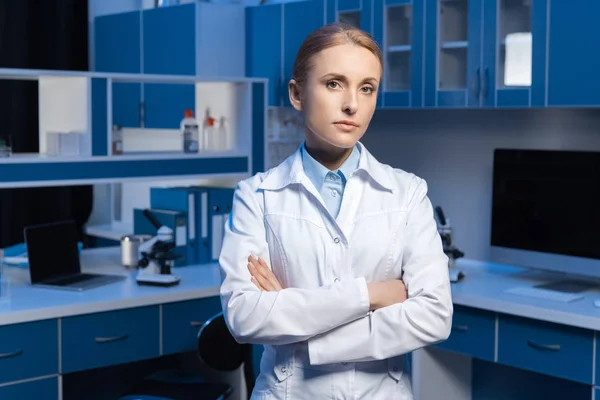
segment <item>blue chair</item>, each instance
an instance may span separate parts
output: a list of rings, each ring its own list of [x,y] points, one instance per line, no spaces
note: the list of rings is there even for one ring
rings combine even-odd
[[[255,378],[252,359],[252,346],[247,344],[238,344],[230,333],[221,312],[209,319],[200,329],[198,335],[198,356],[201,362],[215,370],[223,372],[230,372],[236,370],[243,364],[248,396],[249,399],[253,389]],[[119,400],[195,400],[199,399],[214,400],[226,399],[232,394],[233,389],[230,385],[223,383],[208,382],[198,377],[191,378],[182,376],[168,379],[160,379],[155,376],[148,378],[122,396]]]

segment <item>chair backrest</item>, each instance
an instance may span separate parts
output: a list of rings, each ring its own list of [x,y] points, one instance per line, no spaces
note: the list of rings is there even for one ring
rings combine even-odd
[[[253,366],[252,353],[252,345],[238,343],[231,334],[227,326],[222,311],[212,317],[202,325],[199,331],[197,343],[198,347],[198,355],[201,361],[210,367],[218,371],[229,372],[236,370],[243,364],[248,396],[249,398],[254,386],[255,378]]]

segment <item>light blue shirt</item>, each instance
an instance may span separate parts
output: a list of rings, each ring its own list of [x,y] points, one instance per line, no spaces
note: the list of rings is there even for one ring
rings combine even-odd
[[[333,217],[337,218],[341,205],[345,187],[348,177],[358,168],[360,156],[360,150],[355,145],[350,155],[337,170],[331,171],[317,161],[307,152],[304,143],[302,146],[302,160],[304,171],[315,187],[320,194],[327,208]]]

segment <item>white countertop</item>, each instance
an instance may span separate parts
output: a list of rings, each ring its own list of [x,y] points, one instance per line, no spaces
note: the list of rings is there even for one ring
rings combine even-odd
[[[0,302],[0,326],[10,324],[99,312],[218,296],[221,279],[217,263],[174,268],[174,273],[182,279],[179,285],[168,288],[136,285],[135,277],[137,272],[120,266],[120,247],[99,248],[82,251],[81,262],[83,271],[124,275],[129,279],[81,292],[73,292],[64,290],[33,287],[29,285],[29,272],[27,268],[5,267],[4,271],[10,280],[10,295],[8,300]],[[496,312],[563,324],[600,331],[600,309],[593,305],[594,300],[600,300],[600,281],[596,280],[598,287],[585,293],[584,299],[568,303],[538,299],[505,293],[504,290],[517,286],[529,286],[569,278],[564,275],[460,258],[456,267],[465,272],[465,278],[460,282],[451,284],[454,304]]]
[[[10,295],[6,301],[0,302],[0,326],[10,324],[99,312],[188,300],[209,297],[218,296],[221,279],[217,263],[174,268],[173,273],[181,278],[180,284],[173,287],[140,286],[135,282],[136,270],[126,269],[120,265],[120,247],[105,248],[84,250],[81,255],[82,272],[90,272],[125,275],[128,279],[80,292],[74,292],[65,290],[33,287],[29,284],[29,272],[28,268],[4,267],[4,272],[10,281]]]
[[[563,303],[551,300],[545,300],[505,293],[504,290],[518,286],[531,286],[543,283],[574,278],[559,273],[534,270],[465,259],[458,259],[457,268],[465,272],[465,277],[461,282],[451,284],[454,305],[460,305],[507,314],[595,330],[600,330],[600,309],[593,305],[594,300],[600,300],[600,281],[591,280],[599,285],[595,288],[586,292],[584,298],[568,303]]]

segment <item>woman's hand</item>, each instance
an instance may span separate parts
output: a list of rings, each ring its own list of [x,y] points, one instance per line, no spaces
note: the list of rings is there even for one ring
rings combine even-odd
[[[407,289],[404,283],[401,279],[390,280],[377,282],[369,282],[367,285],[369,294],[371,310],[375,310],[395,304],[404,302],[408,297]]]
[[[251,255],[248,258],[248,268],[251,275],[252,275],[251,280],[261,291],[278,291],[283,289],[281,285],[273,273],[264,260],[260,257],[257,259]]]

